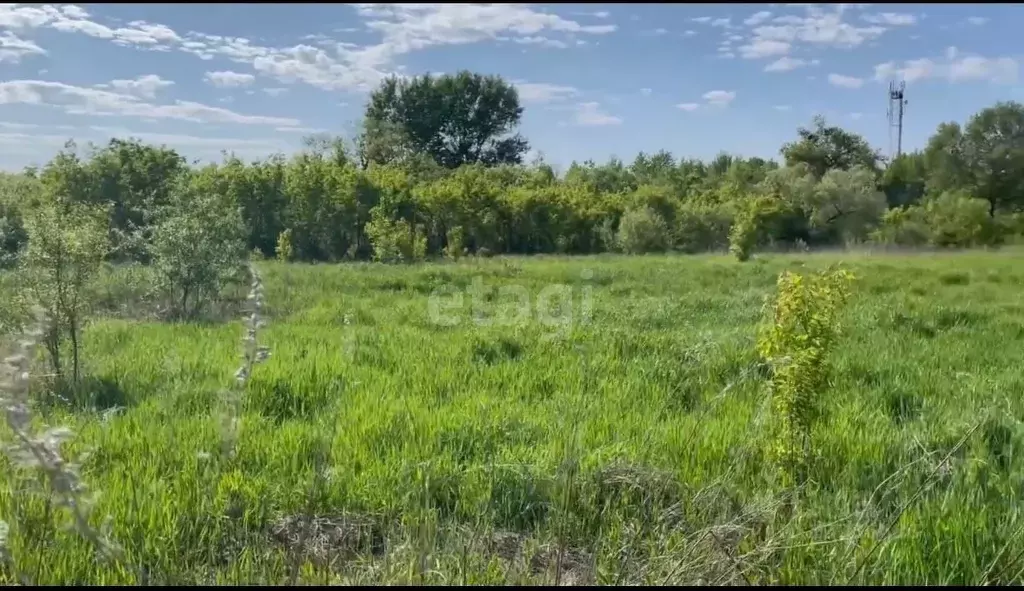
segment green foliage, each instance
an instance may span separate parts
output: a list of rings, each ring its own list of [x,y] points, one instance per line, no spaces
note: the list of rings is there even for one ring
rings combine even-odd
[[[639,254],[651,252],[663,252],[669,247],[669,229],[667,224],[660,214],[650,207],[627,211],[621,218],[616,238],[619,249],[630,254]]]
[[[1005,237],[1014,233],[1012,222],[1007,218],[992,219],[989,215],[989,203],[983,200],[969,197],[955,192],[947,192],[935,197],[927,198],[919,205],[888,210],[883,217],[881,227],[873,233],[873,239],[881,243],[908,246],[926,246],[948,248],[963,248],[979,246],[992,246],[1001,243]]]
[[[287,262],[292,260],[294,255],[291,236],[291,229],[284,229],[278,236],[275,249],[277,261]]]
[[[428,154],[443,167],[453,169],[465,164],[480,163],[486,165],[522,162],[522,157],[528,149],[528,143],[520,136],[501,137],[517,127],[522,113],[516,88],[497,76],[487,76],[461,71],[453,75],[430,76],[426,75],[409,79],[388,78],[371,95],[364,114],[367,122],[364,153],[369,161],[385,164],[410,152]],[[377,140],[372,135],[384,132],[387,139]]]
[[[854,134],[835,126],[828,126],[824,118],[818,115],[813,122],[813,128],[802,128],[798,130],[799,140],[785,145],[780,149],[788,167],[800,163],[807,164],[816,178],[821,178],[830,170],[848,170],[858,166],[876,172],[880,157],[861,136]]]
[[[816,274],[802,275],[785,270],[778,278],[776,300],[767,307],[757,343],[758,354],[768,363],[771,371],[770,389],[774,414],[771,456],[780,463],[786,484],[801,484],[812,451],[810,440],[813,425],[820,412],[820,400],[829,384],[827,360],[832,350],[837,332],[836,323],[839,312],[848,295],[853,276],[845,270],[828,270]]]
[[[246,258],[245,231],[239,210],[234,204],[206,191],[201,178],[182,180],[174,192],[169,205],[162,210],[152,240],[153,265],[157,272],[161,290],[166,294],[170,313],[174,318],[195,319],[222,291],[238,273]]]
[[[404,220],[393,221],[380,214],[381,210],[375,209],[371,216],[371,220],[366,227],[366,231],[373,249],[373,257],[376,261],[389,263],[400,262],[413,262],[424,259],[426,252],[426,236]]]
[[[29,240],[23,261],[22,277],[34,303],[38,304],[46,313],[49,321],[44,341],[54,373],[63,378],[66,368],[62,354],[64,337],[69,338],[71,350],[71,378],[76,385],[80,377],[80,358],[81,330],[90,304],[88,287],[110,250],[107,223],[109,212],[87,204],[68,202],[55,196],[46,199],[30,210],[25,220]]]
[[[448,230],[446,237],[446,245],[444,249],[445,256],[454,260],[461,258],[465,253],[463,230],[462,226],[457,226]],[[425,249],[425,241],[424,246]]]
[[[772,228],[777,226],[789,214],[788,205],[779,199],[768,196],[759,196],[750,198],[738,206],[738,212],[729,234],[729,251],[741,262],[748,260],[758,246],[763,244],[773,235]]]
[[[1016,102],[1000,102],[972,116],[963,129],[955,123],[943,123],[930,140],[925,152],[927,162],[929,190],[935,194],[952,190],[963,191],[988,202],[988,215],[994,218],[997,212],[1024,211],[1024,105]]]

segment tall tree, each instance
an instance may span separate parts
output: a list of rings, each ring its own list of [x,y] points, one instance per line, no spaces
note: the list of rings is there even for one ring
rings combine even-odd
[[[988,202],[990,218],[999,210],[1014,211],[1024,210],[1024,105],[1016,102],[1000,102],[973,115],[963,129],[956,123],[941,123],[931,138],[925,151],[928,188],[933,193],[960,190]]]
[[[877,172],[881,157],[861,136],[849,132],[837,126],[828,126],[821,115],[814,117],[813,128],[798,128],[798,141],[785,144],[781,151],[787,165],[793,165],[800,162],[806,163],[817,178],[821,178],[830,170],[849,170],[858,166]]]
[[[366,108],[364,137],[386,130],[391,138],[400,138],[412,151],[429,153],[441,166],[452,169],[464,164],[480,163],[486,165],[519,164],[529,147],[527,141],[518,134],[505,137],[519,124],[522,112],[516,88],[497,76],[486,76],[461,70],[458,74],[434,77],[429,74],[409,79],[390,78],[383,81],[378,89],[372,93]],[[371,139],[360,143],[376,148],[366,155],[369,159],[384,160],[393,153],[405,151],[388,141],[386,148]]]

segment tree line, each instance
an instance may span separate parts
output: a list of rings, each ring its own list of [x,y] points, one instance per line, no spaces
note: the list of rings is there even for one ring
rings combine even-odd
[[[514,254],[732,250],[741,260],[762,249],[804,248],[865,243],[941,247],[991,246],[1018,239],[1024,231],[1024,106],[1014,102],[999,103],[974,115],[964,124],[942,123],[924,149],[887,162],[861,137],[817,118],[780,149],[781,162],[722,154],[709,161],[678,159],[666,151],[639,154],[629,165],[615,158],[604,164],[573,162],[562,175],[542,161],[522,163],[530,144],[515,131],[523,114],[515,88],[498,77],[464,73],[387,80],[369,96],[361,132],[351,140],[310,137],[304,150],[288,159],[280,154],[249,163],[229,155],[219,164],[191,165],[174,150],[119,138],[82,156],[71,144],[44,166],[0,178],[0,264],[15,265],[29,241],[26,220],[40,203],[62,203],[102,212],[111,249],[108,259],[150,262],[156,248],[199,248],[189,241],[156,247],[162,218],[184,237],[214,228],[228,236],[237,233],[248,252],[295,261],[379,260],[409,261],[438,256]]]

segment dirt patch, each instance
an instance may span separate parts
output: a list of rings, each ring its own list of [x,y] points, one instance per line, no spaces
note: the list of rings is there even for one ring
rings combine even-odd
[[[526,536],[514,532],[495,531],[483,543],[484,552],[498,557],[509,564],[510,569],[527,570],[534,576],[544,576],[546,582],[553,585],[557,579],[558,586],[587,586],[595,584],[595,576],[593,560],[591,556],[582,550],[575,548],[563,548],[561,553],[555,544],[544,544],[536,546],[529,544]]]
[[[305,516],[288,516],[278,520],[271,526],[271,535],[277,542],[282,544],[291,552],[299,551],[302,555],[320,565],[334,565],[341,561],[349,560],[359,554],[382,555],[385,547],[383,535],[377,522],[371,518],[363,515],[349,514],[329,516],[315,516],[310,519]]]

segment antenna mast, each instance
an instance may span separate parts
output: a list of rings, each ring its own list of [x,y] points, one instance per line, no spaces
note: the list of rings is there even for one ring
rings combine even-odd
[[[889,150],[892,155],[892,136],[893,128],[895,128],[897,133],[895,158],[898,158],[902,152],[902,135],[903,127],[904,107],[907,103],[904,97],[905,93],[905,81],[901,81],[898,86],[893,80],[889,85],[889,96],[888,109],[887,113],[889,126]]]

